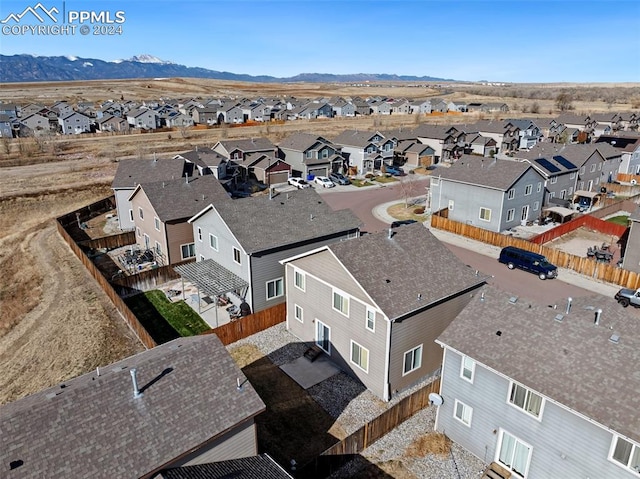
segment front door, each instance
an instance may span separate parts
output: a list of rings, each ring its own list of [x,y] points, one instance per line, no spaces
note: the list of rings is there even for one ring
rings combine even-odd
[[[328,354],[330,354],[330,328],[326,325],[320,321],[316,319],[316,344],[324,351]]]
[[[520,440],[516,437],[510,434],[505,431],[501,431],[501,435],[499,438],[499,445],[497,461],[517,475],[520,478],[526,478],[526,476],[531,456],[531,447]]]

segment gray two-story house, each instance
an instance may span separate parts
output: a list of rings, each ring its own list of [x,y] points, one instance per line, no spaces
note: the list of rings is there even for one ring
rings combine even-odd
[[[280,157],[286,161],[292,168],[294,175],[299,175],[305,178],[312,176],[328,176],[330,173],[340,171],[343,167],[343,160],[339,148],[330,141],[320,136],[302,132],[297,132],[284,139],[279,145],[280,153]]]
[[[519,225],[539,219],[544,198],[544,177],[529,162],[482,158],[465,155],[449,168],[438,170],[438,176],[432,176],[429,194],[430,205],[433,212],[448,208],[448,218],[455,221],[472,225],[495,232],[500,232]]]
[[[342,154],[350,169],[360,175],[373,172],[374,169],[380,168],[382,163],[389,163],[393,160],[395,144],[393,140],[385,137],[382,133],[377,132],[350,130],[345,130],[334,139],[333,143],[341,148]]]
[[[366,235],[352,241],[336,243],[286,259],[287,311],[287,330],[305,342],[318,347],[345,372],[358,379],[374,394],[387,402],[399,392],[435,374],[441,365],[442,349],[434,343],[435,339],[467,304],[474,290],[480,287],[484,280],[459,260],[421,224],[412,224],[386,232]]]
[[[280,193],[274,196],[264,195],[211,204],[203,208],[188,221],[192,227],[197,262],[207,267],[205,260],[212,260],[230,275],[241,279],[249,286],[246,290],[237,292],[254,312],[269,308],[285,301],[284,267],[278,262],[282,259],[309,251],[328,244],[358,237],[361,221],[349,210],[333,211],[312,188],[285,193]]]
[[[487,286],[472,300],[436,341],[444,348],[440,395],[442,400],[437,412],[435,428],[487,463],[495,461],[511,472],[511,478],[602,478],[631,479],[640,476],[640,413],[637,396],[640,386],[637,364],[640,359],[640,322],[611,298],[598,295],[564,300],[553,304],[537,304]]]

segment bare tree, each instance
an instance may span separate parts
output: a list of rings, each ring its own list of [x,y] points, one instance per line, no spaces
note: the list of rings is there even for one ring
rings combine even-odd
[[[573,103],[572,105],[573,98],[571,94],[567,92],[561,92],[556,96],[555,103],[557,108],[561,111],[567,111],[573,109]]]
[[[537,103],[539,102],[534,102],[531,107],[531,113],[536,114],[538,114],[540,111],[540,105]]]
[[[409,208],[409,201],[417,195],[417,191],[416,182],[412,180],[409,176],[404,176],[400,181],[400,190],[405,206],[405,208]]]

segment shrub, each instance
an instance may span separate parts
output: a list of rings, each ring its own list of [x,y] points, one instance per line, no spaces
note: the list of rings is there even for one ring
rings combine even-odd
[[[415,174],[415,172],[412,168],[412,170],[409,170],[408,174]]]
[[[414,214],[419,215],[424,214],[425,210],[425,208],[423,207],[417,207],[419,208],[415,208],[413,211]]]

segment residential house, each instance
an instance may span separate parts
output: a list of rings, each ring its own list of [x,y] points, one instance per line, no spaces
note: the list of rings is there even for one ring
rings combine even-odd
[[[466,103],[466,102],[453,101],[449,101],[447,104],[448,111],[453,112],[466,112],[468,111],[468,107]]]
[[[629,227],[627,240],[622,254],[623,256],[622,268],[636,273],[640,273],[640,207],[629,215]]]
[[[435,163],[435,151],[431,146],[423,144],[415,140],[408,140],[400,140],[397,144],[394,151],[394,163],[411,166],[429,166]]]
[[[640,353],[640,322],[612,299],[599,295],[537,304],[487,286],[477,294],[437,340],[444,349],[440,395],[443,403],[438,407],[435,428],[486,463],[494,461],[511,472],[511,478],[567,477],[576,478],[637,478],[640,470],[640,420],[636,391],[640,390],[640,377],[636,374]]]
[[[188,177],[173,180],[139,184],[129,198],[133,211],[137,245],[146,250],[153,250],[155,261],[164,265],[173,264],[195,258],[196,254],[195,250],[193,229],[187,221],[207,205],[224,203],[233,201],[218,180],[212,175]]]
[[[252,166],[261,159],[263,155],[273,158],[273,163],[276,163],[277,151],[277,147],[267,138],[259,138],[228,140],[222,140],[217,142],[211,149],[231,161],[229,166],[240,169],[239,172],[241,179],[247,179],[252,172]]]
[[[233,169],[229,166],[230,161],[222,155],[208,148],[200,148],[196,147],[196,149],[176,155],[172,158],[177,159],[182,159],[194,165],[197,170],[199,175],[202,176],[211,174],[219,180],[224,180],[233,174]]]
[[[402,114],[406,115],[411,113],[411,104],[408,100],[404,99],[401,99],[390,102],[391,110],[391,114],[397,115],[398,114]]]
[[[621,128],[627,131],[638,131],[638,126],[640,122],[640,115],[636,112],[623,112],[619,114],[620,120]]]
[[[28,104],[28,105],[21,107],[20,112],[20,117],[23,118],[27,116],[31,115],[35,113],[41,113],[41,111],[45,109],[45,105],[41,104],[33,103]],[[0,108],[2,106],[1,102],[0,104]],[[0,114],[2,114],[1,110]]]
[[[622,116],[618,113],[594,113],[590,115],[591,119],[596,121],[598,125],[607,126],[611,127],[611,133],[624,129]]]
[[[333,112],[332,116],[337,117],[354,117],[356,114],[356,109],[355,105],[341,98],[330,104],[332,105]]]
[[[361,175],[372,172],[376,169],[380,168],[383,162],[388,163],[392,162],[393,158],[395,144],[393,140],[387,138],[378,131],[373,132],[369,131],[345,130],[333,140],[334,144],[341,148],[342,156],[348,164],[349,170]]]
[[[207,268],[210,259],[228,275],[238,277],[246,283],[247,289],[238,293],[254,312],[274,306],[285,301],[284,267],[280,264],[280,260],[332,243],[358,237],[361,223],[350,210],[333,211],[313,188],[284,193],[280,193],[275,196],[263,195],[217,203],[208,204],[200,209],[189,221],[192,227],[192,235],[195,239],[195,254],[198,264],[203,263],[203,268]]]
[[[312,176],[327,176],[331,173],[343,170],[343,166],[344,161],[340,153],[339,147],[323,137],[303,132],[297,132],[284,139],[279,145],[280,155],[291,167],[293,173],[305,178]]]
[[[606,143],[615,148],[621,153],[621,161],[618,170],[619,173],[636,175],[640,175],[640,136],[630,132],[625,132],[619,136],[605,135],[599,137],[596,141],[596,145]]]
[[[434,149],[435,154],[434,159],[434,164],[445,162],[449,163],[454,161],[461,156],[464,150],[464,145],[466,137],[465,133],[457,128],[452,126],[420,124],[413,132],[415,138],[421,143],[429,146]]]
[[[57,113],[58,117],[62,117],[70,114],[74,112],[73,107],[66,102],[64,101],[58,101],[51,106],[50,109],[51,110],[55,111]]]
[[[129,124],[126,119],[115,115],[106,114],[97,120],[98,130],[105,132],[124,132],[129,130]]]
[[[457,258],[421,224],[401,226],[393,231],[366,235],[355,240],[332,244],[286,259],[287,330],[310,345],[316,345],[344,371],[360,380],[375,395],[388,402],[398,393],[439,371],[442,358],[441,350],[434,341],[464,307],[483,280]]]
[[[588,115],[580,115],[569,113],[559,115],[556,119],[557,123],[565,126],[570,131],[576,130],[584,135],[578,135],[576,141],[583,143],[588,142],[593,132],[597,122]]]
[[[11,118],[18,118],[21,114],[21,109],[19,105],[12,103],[6,103],[0,102],[0,115],[5,115]]]
[[[292,176],[292,167],[286,162],[281,159],[269,155],[258,153],[253,153],[248,155],[252,157],[250,162],[246,163],[248,178],[254,178],[259,182],[269,187],[272,185],[286,183],[289,177]]]
[[[158,128],[158,118],[157,114],[154,110],[146,108],[141,108],[132,110],[127,113],[127,120],[129,124],[132,128],[135,128],[147,130],[153,130]]]
[[[71,111],[72,112],[59,117],[58,121],[61,133],[65,135],[87,133],[91,131],[91,119],[85,115],[77,112]]]
[[[568,208],[572,203],[577,182],[579,167],[563,156],[562,152],[557,152],[551,148],[546,148],[547,154],[541,157],[541,151],[531,152],[517,155],[519,158],[523,158],[534,166],[545,178],[544,187],[545,192],[543,206],[552,206],[556,205]]]
[[[192,117],[177,111],[173,111],[168,113],[164,116],[165,127],[181,128],[190,127],[194,125],[194,121]]]
[[[495,232],[500,232],[527,222],[539,219],[544,198],[544,176],[529,163],[521,161],[481,158],[465,155],[449,168],[438,169],[438,176],[432,176],[430,188],[430,204],[433,212],[448,209],[448,218],[455,221],[472,225]]]
[[[48,118],[38,113],[35,113],[24,116],[20,119],[20,123],[26,126],[30,131],[33,136],[51,135],[53,133],[50,127],[50,123]]]
[[[527,119],[509,119],[505,121],[517,128],[520,140],[518,147],[520,149],[529,149],[536,145],[540,140],[542,136],[541,130],[534,121]]]
[[[498,150],[497,141],[493,138],[484,136],[478,133],[471,133],[466,136],[466,142],[465,153],[487,157],[491,157],[495,156]]]
[[[367,116],[373,113],[372,109],[368,102],[364,100],[356,97],[353,101],[357,116]]]
[[[0,457],[2,476],[8,479],[47,477],[100,478],[129,477],[154,479],[161,470],[255,456],[258,451],[255,417],[266,410],[265,405],[215,334],[171,341],[0,407],[0,436],[1,440]]]
[[[188,173],[192,176],[191,172],[186,168],[184,160],[180,158],[172,159],[155,159],[150,160],[142,159],[120,159],[111,187],[114,191],[119,228],[123,231],[135,229],[135,220],[133,207],[129,198],[136,188],[141,182],[153,182],[174,180],[182,177]]]
[[[432,110],[431,104],[431,100],[414,100],[411,104],[411,114],[430,114]]]
[[[446,113],[448,112],[448,102],[442,99],[438,98],[433,98],[430,100],[431,106],[431,112]]]
[[[507,121],[480,120],[475,123],[462,127],[467,134],[477,133],[485,137],[493,138],[496,142],[498,148],[497,152],[505,154],[517,151],[520,145],[520,129],[512,123]]]
[[[12,126],[13,122],[13,118],[8,115],[4,114],[0,114],[0,138],[13,138],[13,128]]]
[[[539,127],[541,136],[539,141],[551,142],[552,143],[560,142],[564,138],[568,139],[568,133],[566,128],[564,125],[560,124],[553,118],[540,118],[536,119],[536,123]]]
[[[218,107],[211,106],[207,106],[203,108],[196,108],[193,112],[193,119],[196,124],[200,124],[211,125],[218,124]]]

